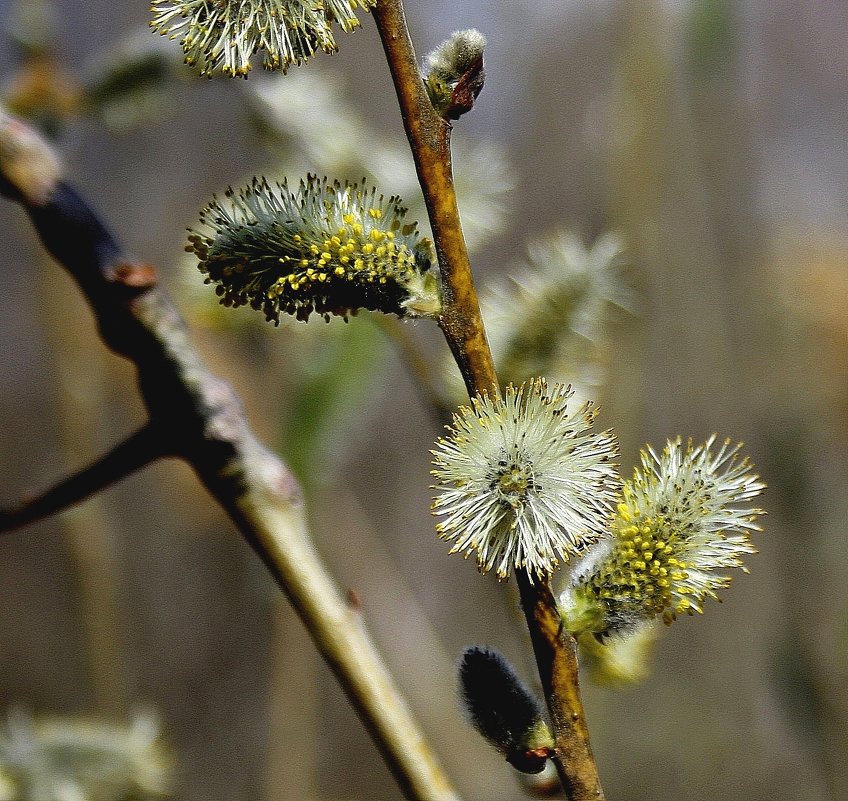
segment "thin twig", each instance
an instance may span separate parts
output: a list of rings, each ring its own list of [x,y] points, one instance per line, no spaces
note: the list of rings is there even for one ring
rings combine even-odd
[[[40,495],[25,500],[16,507],[0,510],[0,533],[8,532],[67,509],[145,466],[166,453],[163,443],[151,426],[145,426],[87,467],[65,479]]]
[[[406,24],[402,0],[381,0],[373,12],[390,68],[430,219],[443,282],[443,311],[440,324],[463,375],[470,395],[498,390],[498,382],[486,336],[459,217],[451,170],[450,124],[436,114],[426,93]],[[604,798],[590,746],[579,689],[575,642],[562,629],[554,595],[545,583],[532,583],[525,572],[516,570],[523,605],[552,721],[556,743],[554,761],[570,801],[600,801]]]
[[[453,408],[433,379],[434,367],[423,352],[416,339],[410,335],[404,323],[388,315],[377,315],[374,319],[379,327],[393,340],[417,384],[420,392],[435,423],[442,425],[450,421]]]
[[[309,538],[300,488],[284,464],[252,435],[239,400],[229,385],[208,371],[189,341],[187,328],[167,294],[157,286],[153,268],[126,262],[120,248],[92,210],[72,188],[42,171],[37,173],[37,192],[20,181],[31,181],[34,172],[6,162],[30,156],[19,142],[36,151],[35,167],[39,164],[35,135],[17,121],[0,120],[0,192],[22,203],[46,247],[76,280],[94,312],[102,338],[111,349],[130,358],[137,368],[139,386],[153,426],[172,452],[188,462],[268,568],[299,614],[325,660],[335,673],[407,797],[413,801],[456,801],[457,797],[367,634],[359,611],[350,609],[325,569]]]

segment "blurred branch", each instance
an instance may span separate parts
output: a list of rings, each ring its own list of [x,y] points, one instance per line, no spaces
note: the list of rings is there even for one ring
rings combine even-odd
[[[453,408],[434,380],[434,368],[415,339],[410,335],[403,322],[386,315],[379,315],[374,318],[380,328],[392,339],[415,380],[421,394],[434,421],[441,426],[451,419]]]
[[[436,113],[425,90],[407,27],[401,0],[382,0],[373,12],[388,61],[430,219],[443,281],[443,311],[440,324],[463,376],[470,396],[500,390],[486,336],[460,221],[453,183],[450,146],[451,125]],[[569,801],[603,801],[604,796],[590,747],[578,682],[578,670],[575,641],[562,630],[560,615],[550,587],[543,583],[533,583],[526,572],[516,569],[521,598],[554,728],[556,751],[553,758]]]
[[[146,440],[167,443],[169,452],[186,460],[268,568],[301,617],[325,660],[330,665],[407,796],[415,801],[453,801],[457,798],[377,653],[357,611],[350,609],[327,573],[309,539],[300,487],[285,465],[255,438],[247,423],[240,402],[230,386],[207,370],[189,341],[187,328],[167,294],[157,287],[154,268],[125,262],[118,244],[90,208],[60,177],[60,164],[35,134],[16,120],[0,116],[0,192],[22,203],[47,249],[73,276],[95,313],[102,338],[111,349],[135,362],[139,387],[157,437]]]
[[[16,507],[0,509],[0,533],[7,532],[65,510],[127,476],[166,454],[164,443],[156,434],[152,426],[148,425],[133,434],[94,463],[60,482],[42,494],[25,500]]]

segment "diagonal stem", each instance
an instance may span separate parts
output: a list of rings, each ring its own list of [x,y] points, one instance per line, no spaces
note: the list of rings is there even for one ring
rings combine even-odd
[[[547,583],[532,583],[524,570],[515,572],[542,684],[550,712],[555,742],[554,762],[567,797],[571,801],[603,801],[604,796],[591,748],[579,686],[577,654],[577,643],[563,628],[555,600]]]
[[[450,141],[451,125],[436,114],[426,93],[408,30],[401,0],[380,0],[373,12],[395,86],[407,135],[427,207],[443,281],[443,311],[439,322],[465,381],[470,396],[485,392],[499,392],[499,386],[485,332],[459,216],[452,176]],[[603,801],[604,796],[591,750],[579,688],[575,642],[562,629],[555,599],[547,583],[533,583],[525,571],[515,570],[522,602],[554,730],[556,745],[554,760],[569,801]]]
[[[167,454],[178,455],[189,463],[217,502],[223,507],[294,606],[324,659],[330,665],[409,801],[459,801],[457,796],[367,632],[360,611],[352,610],[326,570],[311,541],[299,484],[279,458],[258,442],[248,424],[241,404],[231,387],[207,368],[190,342],[188,329],[168,295],[157,286],[154,268],[130,263],[95,211],[56,172],[14,169],[14,157],[29,158],[28,168],[55,159],[44,142],[22,124],[0,113],[0,193],[22,203],[45,247],[77,282],[96,318],[101,337],[112,350],[129,358],[137,368],[139,389],[160,442],[167,443]],[[33,177],[38,178],[38,192],[30,191]]]

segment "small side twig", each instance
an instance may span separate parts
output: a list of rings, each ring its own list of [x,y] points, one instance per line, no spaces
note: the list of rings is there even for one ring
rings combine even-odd
[[[409,333],[403,322],[386,315],[375,316],[376,323],[393,340],[417,384],[422,396],[433,419],[438,425],[442,425],[451,419],[453,409],[434,379],[434,368],[416,341]]]
[[[126,477],[166,454],[164,443],[156,434],[154,428],[148,425],[133,434],[92,464],[63,480],[41,494],[25,500],[15,507],[0,510],[0,533],[5,533],[65,510],[116,482]]]
[[[440,324],[463,375],[470,395],[498,390],[498,382],[486,336],[459,217],[452,177],[450,146],[451,125],[436,113],[426,93],[406,24],[402,0],[381,0],[373,12],[390,68],[430,219],[443,280],[443,311]],[[555,599],[547,583],[532,582],[525,571],[516,570],[517,581],[554,730],[556,749],[553,758],[569,801],[603,801],[604,796],[591,750],[579,689],[575,643],[562,629]]]

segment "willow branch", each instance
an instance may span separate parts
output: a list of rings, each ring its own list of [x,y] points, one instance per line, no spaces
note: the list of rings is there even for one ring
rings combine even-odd
[[[0,510],[0,533],[7,532],[65,510],[116,482],[126,477],[166,454],[166,448],[152,426],[145,426],[115,447],[95,462],[58,483],[40,495],[24,500],[17,506]]]
[[[577,643],[563,628],[555,599],[548,585],[540,582],[532,583],[525,571],[516,571],[516,578],[542,684],[550,714],[555,743],[554,762],[567,797],[571,801],[603,801],[604,796],[591,748],[579,686],[577,651]]]
[[[364,626],[359,611],[351,610],[325,569],[310,541],[300,487],[285,465],[256,439],[249,427],[240,402],[230,386],[208,371],[189,341],[187,328],[167,294],[158,287],[154,268],[127,262],[120,247],[91,209],[59,176],[58,162],[32,132],[16,121],[0,115],[0,192],[22,203],[47,249],[75,279],[94,312],[102,338],[112,350],[129,358],[136,365],[139,389],[154,427],[173,453],[187,461],[266,566],[298,612],[325,660],[331,667],[408,798],[414,801],[456,801],[457,797],[383,663]]]
[[[439,322],[471,395],[483,389],[497,389],[497,379],[481,316],[466,244],[459,221],[459,212],[453,180],[450,144],[451,125],[436,113],[426,93],[406,23],[401,0],[380,0],[373,11],[397,94],[406,134],[411,144],[414,161],[426,204],[443,281],[443,310]]]
[[[373,12],[389,65],[429,216],[443,281],[443,309],[440,324],[464,378],[470,395],[498,390],[498,382],[486,336],[460,221],[452,175],[450,144],[451,125],[436,113],[425,90],[408,30],[401,0],[380,0]],[[524,571],[516,570],[522,602],[554,730],[556,746],[553,758],[569,801],[602,801],[604,797],[590,745],[579,688],[576,643],[563,629],[554,596],[547,584],[532,582]]]

